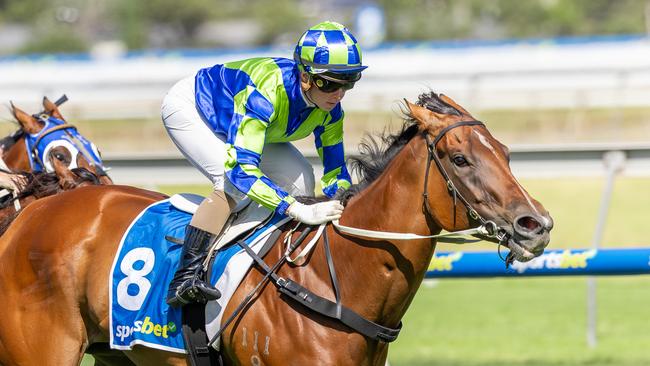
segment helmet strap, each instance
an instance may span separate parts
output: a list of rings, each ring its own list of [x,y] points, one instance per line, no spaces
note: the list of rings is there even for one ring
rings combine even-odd
[[[301,89],[305,99],[312,104],[317,106],[313,99],[311,95],[311,91],[313,86],[313,80],[311,76],[307,73],[308,77],[308,81],[304,82],[301,77]]]
[[[312,89],[310,84],[310,88],[306,90],[304,90],[304,95],[307,100],[312,104],[318,107],[318,106],[314,101],[312,98],[311,93],[311,91]]]

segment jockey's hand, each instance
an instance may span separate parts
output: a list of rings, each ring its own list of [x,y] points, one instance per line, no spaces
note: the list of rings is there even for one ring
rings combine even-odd
[[[19,192],[23,189],[26,184],[26,178],[19,174],[14,174],[2,171],[0,171],[0,189],[6,189],[10,191]]]
[[[303,223],[311,225],[319,225],[340,218],[344,208],[340,202],[336,200],[333,200],[309,205],[307,205],[297,202],[292,203],[286,211],[287,215]]]

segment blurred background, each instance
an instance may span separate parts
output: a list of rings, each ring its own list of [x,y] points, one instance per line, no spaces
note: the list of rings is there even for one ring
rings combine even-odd
[[[344,23],[358,37],[368,71],[342,102],[346,113],[346,150],[353,156],[364,134],[395,129],[402,124],[400,102],[431,90],[449,95],[487,125],[495,137],[512,148],[512,169],[530,193],[548,208],[556,222],[549,249],[648,247],[647,225],[650,181],[650,0],[378,0],[374,1],[328,0],[221,1],[209,0],[0,0],[0,104],[0,133],[4,136],[18,129],[8,109],[9,101],[32,113],[38,111],[44,94],[54,100],[64,93],[70,98],[61,108],[63,115],[100,148],[116,183],[130,184],[171,193],[182,191],[208,193],[208,181],[188,166],[166,135],[159,118],[160,103],[168,88],[181,78],[213,64],[250,57],[271,56],[291,58],[293,48],[304,29],[325,19]],[[599,277],[595,294],[585,277],[556,277],[529,279],[426,280],[407,315],[403,333],[388,355],[392,365],[650,365],[648,322],[648,276]],[[317,165],[311,139],[296,144]],[[492,244],[479,244],[463,249],[497,251]],[[595,318],[597,342],[584,331]],[[442,245],[440,251],[457,250]]]

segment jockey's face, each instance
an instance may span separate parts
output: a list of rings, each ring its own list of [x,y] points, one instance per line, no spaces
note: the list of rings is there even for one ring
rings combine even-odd
[[[320,90],[314,83],[307,73],[301,73],[301,78],[303,90],[308,99],[318,107],[318,108],[329,112],[342,100],[345,95],[346,91],[344,88],[340,88],[332,92],[327,93]]]

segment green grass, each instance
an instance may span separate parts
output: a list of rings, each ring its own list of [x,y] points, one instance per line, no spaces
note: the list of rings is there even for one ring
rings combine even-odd
[[[399,339],[390,347],[389,358],[392,366],[489,366],[538,366],[609,365],[626,366],[650,364],[650,355],[646,348],[650,341],[647,322],[650,278],[646,276],[598,278],[598,345],[594,350],[586,346],[585,296],[586,288],[584,278],[442,280],[434,283],[434,287],[423,285],[404,319],[404,327]]]

